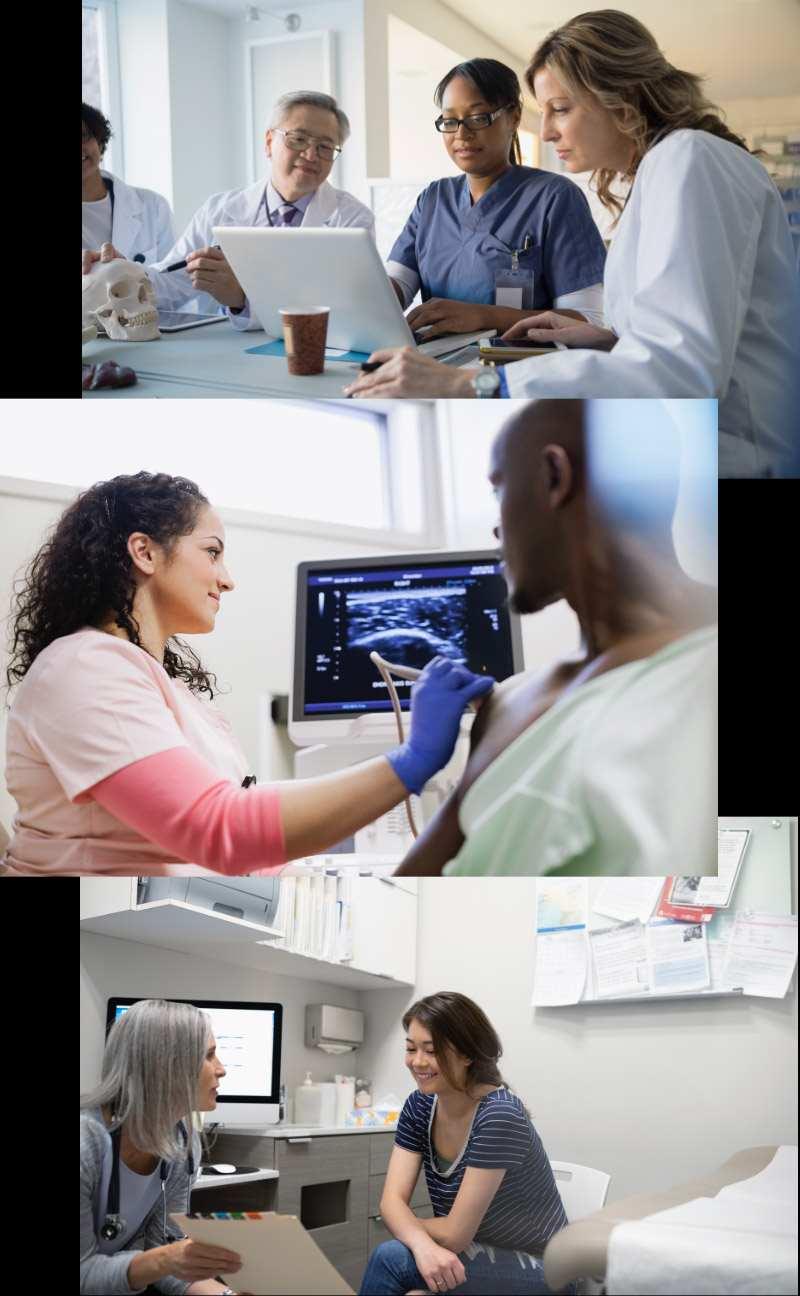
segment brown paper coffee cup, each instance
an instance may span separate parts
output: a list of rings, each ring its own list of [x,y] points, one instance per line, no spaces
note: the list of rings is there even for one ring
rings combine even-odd
[[[306,375],[322,373],[324,369],[325,348],[329,313],[329,307],[306,307],[302,308],[280,308],[289,374]]]

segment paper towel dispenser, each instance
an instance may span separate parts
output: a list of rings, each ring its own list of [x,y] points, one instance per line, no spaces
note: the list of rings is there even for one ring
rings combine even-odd
[[[218,880],[204,877],[175,878],[149,877],[140,879],[138,894],[139,903],[169,899],[183,901],[198,908],[235,917],[266,926],[272,926],[277,911],[280,889],[280,878],[255,878],[243,877],[222,877]]]
[[[308,1047],[319,1047],[325,1052],[337,1054],[352,1051],[364,1042],[364,1015],[362,1011],[349,1009],[331,1005],[306,1005],[306,1021],[305,1042]]]

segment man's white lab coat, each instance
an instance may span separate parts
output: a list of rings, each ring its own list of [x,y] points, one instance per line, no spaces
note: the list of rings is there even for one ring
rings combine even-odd
[[[246,188],[212,195],[197,211],[185,231],[168,253],[155,265],[148,265],[147,272],[156,292],[159,308],[169,310],[198,310],[205,313],[215,313],[223,309],[218,302],[207,293],[197,293],[186,269],[165,273],[163,268],[167,265],[185,259],[190,252],[214,244],[213,227],[217,225],[252,226],[259,214],[259,223],[267,224],[262,202],[267,182],[263,179]],[[358,227],[374,230],[374,215],[366,206],[347,192],[335,188],[326,181],[318,188],[303,215],[301,225],[307,227]],[[254,329],[262,327],[257,318],[250,317],[247,305],[241,315],[230,315],[231,323],[238,329]]]
[[[779,193],[759,160],[736,145],[701,130],[680,129],[653,147],[643,158],[607,258],[604,285],[605,322],[620,338],[612,352],[573,350],[526,359],[506,366],[508,390],[511,397],[719,397],[720,476],[800,475],[800,284],[787,217]]]

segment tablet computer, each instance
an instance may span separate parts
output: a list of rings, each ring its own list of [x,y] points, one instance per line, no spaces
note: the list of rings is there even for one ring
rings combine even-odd
[[[358,228],[213,227],[214,240],[219,244],[249,300],[252,313],[258,318],[267,333],[282,339],[281,307],[329,306],[327,346],[369,353],[382,347],[414,346],[414,337],[369,230]]]
[[[176,332],[199,327],[224,321],[228,318],[226,314],[219,313],[212,315],[189,312],[159,310],[159,328],[161,332]]]

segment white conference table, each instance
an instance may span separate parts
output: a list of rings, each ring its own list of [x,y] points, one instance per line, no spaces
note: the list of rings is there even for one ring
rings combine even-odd
[[[82,347],[83,363],[100,363],[109,360],[133,369],[138,382],[126,388],[85,391],[83,395],[92,399],[110,397],[175,398],[293,397],[302,399],[343,397],[342,388],[354,380],[360,371],[357,364],[344,361],[327,361],[323,374],[308,376],[290,376],[285,357],[247,354],[247,349],[268,343],[271,339],[262,331],[241,332],[224,322],[162,336],[151,342],[119,342],[100,337]]]
[[[106,388],[82,392],[85,398],[192,398],[259,398],[335,399],[343,397],[343,388],[353,382],[360,373],[359,363],[327,359],[323,374],[308,376],[290,376],[285,357],[247,354],[248,349],[269,343],[272,339],[264,331],[239,332],[225,322],[168,334],[150,342],[116,342],[103,336],[82,347],[83,363],[101,363],[109,360],[134,370],[138,380],[133,386],[118,389]],[[438,357],[444,362],[457,365],[477,363],[478,347],[468,347],[451,356]]]

